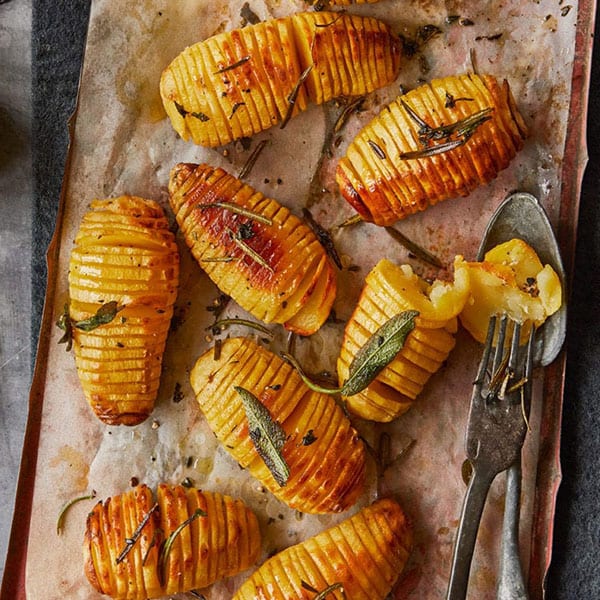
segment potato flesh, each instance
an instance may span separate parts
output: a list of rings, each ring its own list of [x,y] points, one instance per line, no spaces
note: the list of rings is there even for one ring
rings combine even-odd
[[[215,361],[213,350],[209,351],[199,358],[191,373],[191,382],[199,405],[215,435],[237,462],[245,468],[278,498],[293,508],[306,513],[327,513],[347,510],[355,503],[363,489],[365,470],[364,446],[349,421],[331,397],[308,389],[294,369],[278,357],[247,338],[233,338],[223,341],[219,359]],[[233,386],[241,386],[256,396],[285,431],[287,439],[281,452],[290,469],[290,476],[285,486],[279,485],[255,449],[249,436],[247,420],[241,399]],[[310,431],[314,441],[308,445],[304,440]]]
[[[251,136],[283,121],[292,107],[292,116],[306,109],[309,102],[321,103],[343,95],[361,95],[393,82],[399,70],[400,54],[398,41],[385,24],[372,18],[327,12],[310,12],[267,21],[216,35],[185,49],[165,70],[161,78],[160,89],[164,106],[174,128],[183,139],[208,147],[221,146],[239,138]],[[298,86],[303,72],[313,66],[305,82]],[[289,102],[297,87],[295,101]]]
[[[173,234],[169,230],[168,222],[160,206],[152,201],[130,196],[93,201],[89,212],[84,216],[76,237],[69,264],[69,313],[72,320],[79,321],[92,317],[104,303],[114,301],[123,308],[112,321],[88,331],[73,327],[74,352],[78,373],[86,398],[97,416],[107,424],[135,425],[146,419],[153,409],[160,381],[162,358],[177,292],[179,272],[179,257]]]
[[[480,186],[493,180],[501,170],[505,169],[523,145],[527,132],[524,122],[517,109],[507,81],[500,84],[492,76],[470,74],[439,79],[408,92],[390,104],[360,131],[337,166],[336,179],[343,197],[354,207],[364,220],[386,226],[446,199],[467,195]],[[406,160],[399,157],[404,153],[422,150],[426,147],[418,142],[420,127],[401,104],[406,103],[430,128],[455,123],[487,108],[493,108],[491,119],[479,126],[463,146],[432,156]],[[432,147],[445,141],[429,143]]]
[[[253,600],[258,597],[273,600],[287,600],[313,597],[314,593],[308,593],[308,586],[320,592],[337,583],[342,584],[345,596],[340,590],[327,594],[328,598],[346,598],[354,600],[382,600],[386,598],[404,568],[412,546],[412,530],[399,505],[391,499],[382,499],[363,509],[355,515],[301,543],[287,548],[269,559],[238,589],[232,600]]]
[[[216,581],[243,571],[255,564],[260,552],[260,533],[256,516],[240,501],[224,495],[179,486],[159,485],[157,492],[158,509],[153,511],[143,528],[139,537],[123,560],[117,563],[117,559],[138,527],[151,511],[155,501],[151,490],[142,484],[127,492],[98,503],[88,516],[83,546],[85,573],[92,586],[98,591],[119,600],[144,600],[206,587]],[[159,573],[159,545],[182,523],[192,516],[197,508],[207,515],[196,518],[178,534],[166,559],[165,574]]]
[[[345,398],[347,408],[352,413],[366,419],[382,422],[391,421],[407,410],[418,396],[432,375],[440,369],[455,344],[456,317],[462,309],[467,299],[470,287],[467,270],[461,266],[455,268],[454,283],[437,281],[429,285],[412,272],[410,267],[397,265],[385,259],[378,263],[368,275],[357,305],[346,326],[337,366],[340,385],[348,378],[352,361],[360,349],[382,325],[395,315],[407,310],[418,310],[420,315],[415,319],[415,327],[394,359],[383,369],[366,389],[359,393]]]
[[[309,227],[274,200],[265,197],[223,170],[205,165],[178,164],[172,171],[169,187],[171,205],[187,244],[199,264],[221,291],[230,296],[243,308],[265,323],[281,323],[287,328],[302,335],[309,335],[318,330],[328,317],[336,292],[336,277],[334,268],[323,247]],[[229,209],[202,206],[226,201],[270,219],[272,224],[264,224],[250,217],[237,214]],[[245,235],[244,243],[260,256],[260,260],[255,259],[237,245],[233,237],[243,231]]]
[[[486,253],[483,262],[463,262],[470,274],[471,286],[470,296],[460,316],[461,323],[478,342],[485,343],[489,318],[493,315],[507,314],[514,320],[524,325],[522,329],[521,340],[523,344],[527,338],[532,322],[538,328],[548,317],[559,309],[562,303],[562,287],[559,277],[550,265],[543,265],[533,248],[521,239],[513,239],[495,247]]]

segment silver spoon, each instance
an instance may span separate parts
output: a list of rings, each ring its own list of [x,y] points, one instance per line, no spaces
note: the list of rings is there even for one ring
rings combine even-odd
[[[563,289],[563,300],[561,308],[542,325],[536,335],[536,345],[534,355],[535,366],[547,366],[554,360],[562,348],[565,337],[566,325],[565,275],[556,238],[549,220],[543,208],[533,195],[522,192],[517,192],[508,196],[493,215],[486,229],[476,258],[482,261],[485,253],[496,245],[514,238],[520,238],[526,242],[535,250],[543,264],[550,264],[559,276]],[[520,457],[507,471],[505,506],[502,535],[500,571],[498,576],[497,593],[498,600],[525,600],[529,598],[520,560],[518,539],[521,486],[521,462]]]

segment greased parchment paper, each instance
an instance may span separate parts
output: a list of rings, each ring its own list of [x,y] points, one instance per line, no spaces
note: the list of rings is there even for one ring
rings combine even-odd
[[[519,189],[537,194],[555,224],[558,218],[559,188],[569,103],[577,6],[552,0],[525,2],[391,1],[349,9],[385,19],[397,33],[414,40],[424,25],[435,25],[441,31],[406,58],[397,82],[368,96],[361,112],[353,114],[342,132],[340,141],[320,163],[327,127],[338,114],[337,106],[313,107],[291,120],[285,129],[275,128],[253,138],[250,150],[237,143],[221,149],[204,149],[178,139],[164,114],[158,92],[159,74],[184,47],[218,32],[243,25],[241,1],[199,0],[94,0],[92,9],[62,222],[58,231],[60,236],[57,293],[49,299],[58,318],[67,299],[68,258],[79,222],[91,199],[128,193],[155,199],[169,211],[166,189],[169,171],[177,161],[207,162],[236,174],[260,139],[270,140],[246,181],[298,213],[308,204],[315,219],[330,229],[344,264],[335,305],[336,322],[327,323],[315,336],[297,341],[296,354],[310,372],[334,371],[344,324],[352,311],[367,273],[381,257],[411,264],[421,276],[449,276],[418,261],[381,229],[368,223],[342,229],[334,228],[354,213],[338,194],[332,177],[335,163],[355,133],[388,101],[424,80],[474,70],[507,79],[532,133],[524,149],[496,181],[464,199],[450,200],[397,224],[398,229],[450,265],[456,253],[473,259],[488,217],[509,191]],[[239,468],[216,441],[198,409],[189,384],[189,372],[197,357],[212,344],[205,329],[213,320],[209,307],[219,292],[197,266],[179,236],[182,269],[175,325],[167,343],[162,383],[155,411],[146,423],[132,428],[104,426],[90,411],[81,391],[72,355],[57,344],[62,332],[53,330],[47,371],[37,473],[27,558],[27,598],[38,600],[97,598],[83,575],[81,549],[86,515],[95,500],[78,503],[69,510],[62,535],[56,535],[56,520],[63,503],[95,490],[98,500],[120,493],[132,486],[132,478],[153,485],[163,481],[177,483],[189,477],[195,486],[241,497],[258,514],[264,539],[262,559],[350,515],[326,516],[300,515],[286,508]],[[394,461],[378,481],[370,458],[369,486],[359,505],[370,503],[380,491],[395,495],[414,523],[415,549],[393,597],[428,599],[445,597],[453,541],[465,488],[461,472],[466,414],[480,348],[462,329],[446,366],[432,378],[411,410],[392,424],[378,426],[355,420],[355,425],[374,448],[383,432],[390,435]],[[471,580],[473,598],[493,597],[504,487],[501,476],[491,490],[478,540]],[[523,557],[529,557],[542,396],[542,373],[538,372],[524,460]],[[302,1],[250,0],[249,6],[262,20],[310,9]],[[230,598],[246,573],[202,591],[209,600]],[[282,349],[286,336],[277,327],[272,349]],[[245,316],[233,302],[226,314]]]

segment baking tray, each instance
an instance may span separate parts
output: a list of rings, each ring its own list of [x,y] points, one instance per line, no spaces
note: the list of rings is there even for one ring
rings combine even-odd
[[[48,252],[49,269],[47,295],[40,333],[40,342],[31,392],[29,412],[13,527],[1,598],[38,598],[36,594],[26,594],[26,568],[32,557],[48,550],[33,543],[39,523],[32,528],[34,497],[44,487],[49,457],[43,445],[55,436],[51,415],[43,411],[49,407],[48,390],[51,382],[63,374],[56,366],[65,364],[62,348],[56,348],[56,308],[64,300],[65,280],[64,260],[70,248],[69,234],[79,214],[93,197],[128,191],[144,195],[141,190],[127,190],[127,167],[121,170],[119,177],[86,194],[80,159],[86,152],[85,144],[92,142],[83,122],[100,116],[89,102],[93,93],[111,91],[102,81],[106,72],[97,66],[101,62],[94,45],[115,23],[103,22],[102,2],[93,2],[88,45],[82,76],[78,111],[70,124],[71,142],[54,238]],[[564,130],[559,159],[548,168],[550,184],[540,187],[523,175],[504,174],[485,191],[493,200],[484,200],[482,191],[472,199],[470,233],[460,249],[467,255],[476,246],[477,236],[494,207],[513,186],[524,187],[540,196],[557,230],[565,265],[569,274],[573,262],[580,187],[586,160],[585,125],[589,71],[595,3],[583,0],[567,20],[576,28],[572,47],[566,48],[568,72],[560,74],[569,84],[564,105],[559,106],[554,116],[564,116],[560,125]],[[552,526],[557,488],[560,482],[559,444],[565,359],[564,353],[538,378],[539,396],[544,399],[536,418],[539,425],[535,438],[536,468],[530,472],[530,486],[535,492],[527,500],[531,520],[524,546],[528,550],[530,586],[533,598],[542,598],[545,574],[550,560],[552,544]],[[412,20],[399,20],[395,26],[407,35],[414,33],[415,29],[432,21],[442,24],[443,15],[435,1],[422,8]],[[536,9],[534,30],[546,36],[557,33],[551,29],[560,22],[561,11],[552,4],[541,2]],[[419,586],[423,576],[413,563],[408,569],[396,597],[426,597]],[[449,75],[459,67],[466,68],[466,45],[457,53],[456,64],[436,59],[435,43],[427,55],[434,71]],[[151,31],[156,18],[155,3],[151,2],[123,14],[124,20],[132,19]],[[463,379],[468,378],[468,364],[477,348],[464,339],[458,342],[467,348],[456,355],[453,367],[458,370],[466,364]],[[58,492],[55,499],[48,498],[46,525],[53,531],[56,514],[54,506],[65,500]],[[466,202],[458,199],[436,207],[437,218],[444,220],[459,211],[452,203]],[[384,17],[389,9],[392,13],[397,3],[384,0],[381,4],[362,8],[363,13],[373,12]],[[77,596],[66,583],[59,594],[54,594],[49,584],[44,598]],[[414,519],[418,512],[414,499],[404,490],[406,509]],[[110,481],[105,490],[115,494],[127,487],[127,481]],[[82,419],[93,420],[79,396],[73,400]],[[446,550],[439,553],[442,560],[448,560],[452,534],[444,531]],[[428,212],[411,220],[415,231],[429,220]],[[131,108],[131,99],[117,93],[112,100]],[[437,240],[445,259],[453,249],[441,239]],[[119,40],[118,27],[113,47],[128,47],[125,39]],[[179,4],[182,14],[193,9],[194,3],[186,2]],[[312,117],[319,121],[325,109],[313,109]],[[285,194],[283,190],[266,190],[270,196],[280,199],[277,192]],[[230,16],[236,14],[235,2],[231,2]],[[188,157],[189,147],[181,155],[182,161]],[[461,14],[460,4],[456,4],[454,14]],[[455,500],[465,491],[459,488],[455,494]],[[461,503],[456,503],[455,512],[457,519]],[[423,548],[417,548],[417,553],[428,554]],[[462,429],[457,423],[455,438]],[[75,373],[71,363],[69,377]],[[383,93],[378,102],[386,100]],[[453,37],[447,34],[446,43]]]

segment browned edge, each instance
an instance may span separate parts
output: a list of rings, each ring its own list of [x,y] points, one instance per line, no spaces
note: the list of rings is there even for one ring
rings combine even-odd
[[[586,125],[596,4],[595,0],[580,0],[577,18],[577,27],[571,84],[570,105],[566,131],[567,135],[561,173],[560,209],[557,236],[566,273],[566,298],[568,307],[573,278],[576,236],[582,181],[587,162]],[[544,398],[536,488],[530,562],[529,583],[531,600],[540,600],[545,597],[547,572],[551,562],[556,500],[562,476],[560,460],[560,445],[566,361],[566,352],[564,347],[561,354],[545,371],[544,384]]]
[[[47,284],[32,382],[30,390],[27,419],[17,486],[13,519],[6,558],[4,575],[0,592],[0,600],[26,600],[26,563],[35,481],[47,369],[47,357],[49,353],[51,333],[55,320],[53,308],[59,274],[58,269],[58,260],[70,170],[74,153],[76,120],[79,106],[81,87],[81,79],[85,56],[90,19],[88,19],[88,27],[84,41],[75,108],[67,123],[69,139],[61,188],[55,228],[46,254],[47,272]]]

